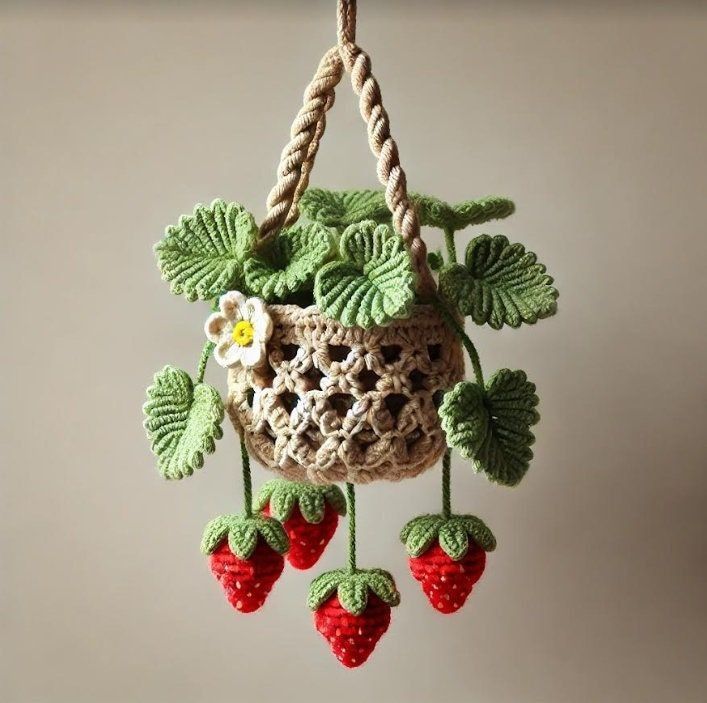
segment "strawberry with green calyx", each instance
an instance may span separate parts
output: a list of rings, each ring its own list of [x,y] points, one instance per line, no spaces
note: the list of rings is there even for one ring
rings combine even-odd
[[[349,668],[358,667],[367,660],[381,637],[388,629],[390,622],[391,607],[399,604],[400,596],[392,576],[382,569],[358,569],[356,565],[356,515],[354,484],[346,483],[346,504],[348,520],[348,568],[335,570],[323,573],[312,582],[308,598],[308,607],[313,610],[316,629],[329,643],[331,650],[342,664]]]
[[[400,596],[392,576],[386,571],[379,569],[359,570],[339,569],[323,573],[312,582],[307,605],[313,610],[316,629],[328,642],[333,653],[345,667],[354,668],[363,664],[370,656],[379,640],[389,627],[392,607],[399,604]]]
[[[259,609],[263,604],[274,584],[281,574],[284,567],[284,555],[289,547],[289,541],[280,523],[274,519],[258,515],[224,515],[211,520],[205,528],[201,546],[202,553],[210,556],[210,569],[221,584],[231,605],[240,612],[249,613]]]
[[[444,614],[450,614],[462,607],[485,568],[486,552],[494,550],[497,543],[490,529],[477,517],[470,515],[445,515],[433,514],[419,516],[407,523],[401,532],[401,540],[410,556],[409,565],[413,577],[421,583],[424,592],[433,607]]]
[[[342,492],[336,485],[320,486],[302,482],[294,482],[281,479],[273,479],[263,485],[255,502],[255,509],[275,518],[282,523],[290,541],[290,549],[287,555],[288,562],[297,569],[308,569],[318,561],[337,528],[339,517],[346,514],[346,502]]]

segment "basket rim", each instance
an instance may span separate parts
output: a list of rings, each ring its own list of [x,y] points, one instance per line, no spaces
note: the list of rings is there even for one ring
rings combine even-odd
[[[358,330],[369,332],[376,329],[387,329],[420,324],[420,319],[430,319],[436,322],[441,321],[441,316],[435,306],[428,304],[413,304],[410,316],[391,320],[388,325],[378,325],[368,328],[357,326],[347,326],[334,318],[326,316],[315,304],[304,307],[294,304],[276,304],[267,304],[267,311],[274,316],[283,316],[299,318],[318,318],[332,324],[338,325],[345,329]]]

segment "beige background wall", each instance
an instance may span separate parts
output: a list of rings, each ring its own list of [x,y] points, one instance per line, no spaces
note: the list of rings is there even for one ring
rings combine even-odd
[[[519,208],[512,220],[482,228],[519,239],[541,254],[562,291],[558,317],[519,331],[472,330],[487,369],[524,367],[539,386],[542,415],[532,470],[516,491],[492,486],[459,462],[455,475],[456,507],[484,516],[501,543],[468,607],[449,619],[432,612],[408,572],[396,531],[411,515],[438,508],[438,472],[402,485],[378,485],[360,490],[361,560],[393,570],[405,600],[370,665],[354,674],[339,668],[314,629],[303,599],[311,575],[287,571],[261,614],[245,618],[229,612],[197,548],[206,520],[238,505],[236,442],[230,429],[201,475],[180,484],[166,485],[155,472],[140,423],[144,386],[166,361],[191,370],[200,350],[205,309],[169,295],[156,270],[149,247],[178,215],[216,196],[240,200],[261,216],[278,155],[305,84],[333,36],[333,2],[14,4],[2,6],[2,321],[1,661],[0,699],[9,703],[308,701],[555,703],[704,701],[706,680],[705,512],[707,452],[706,235],[707,13],[700,4],[444,3],[361,1],[359,41],[372,55],[412,187],[454,200],[498,192],[515,198]],[[313,181],[333,187],[374,184],[374,167],[349,89],[340,91]],[[344,552],[340,533],[317,571],[337,566]],[[223,389],[223,374],[211,367],[209,380]]]

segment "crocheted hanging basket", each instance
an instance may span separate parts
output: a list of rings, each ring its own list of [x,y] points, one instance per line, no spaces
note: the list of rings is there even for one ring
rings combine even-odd
[[[356,0],[337,0],[337,44],[323,56],[294,121],[260,225],[242,204],[220,200],[198,206],[169,228],[155,249],[161,272],[173,293],[208,303],[212,311],[203,325],[206,339],[195,376],[168,364],[155,375],[144,406],[145,428],[161,474],[172,481],[193,475],[215,449],[226,410],[241,439],[243,512],[218,515],[204,529],[201,548],[232,607],[243,614],[261,609],[287,562],[299,570],[315,565],[345,514],[348,527],[348,566],[323,572],[311,584],[307,601],[317,629],[344,667],[362,666],[387,628],[400,597],[393,575],[382,569],[357,566],[355,483],[412,478],[442,459],[440,511],[411,518],[400,532],[411,572],[435,611],[451,615],[463,606],[486,567],[486,554],[497,546],[491,530],[477,516],[452,510],[451,449],[498,485],[515,486],[524,478],[532,458],[538,398],[524,371],[502,368],[486,378],[474,343],[464,330],[464,317],[495,329],[532,324],[555,313],[558,292],[535,254],[500,234],[474,236],[461,256],[454,235],[469,226],[507,217],[515,209],[510,199],[494,196],[451,204],[428,195],[410,193],[370,58],[355,42]],[[310,175],[338,83],[349,73],[384,190],[336,191],[308,187]],[[210,358],[227,370],[228,395],[225,404],[218,389],[205,382],[206,365]],[[267,481],[254,501],[249,457],[284,476]],[[427,253],[420,226],[435,227],[444,233],[445,252]],[[462,346],[469,357],[474,380],[465,380]],[[345,495],[334,483],[345,482]]]
[[[240,367],[229,370],[227,409],[236,429],[242,429],[249,451],[260,463],[292,480],[307,480],[317,483],[344,481],[362,483],[383,479],[395,481],[415,476],[436,463],[447,448],[437,412],[444,392],[463,378],[464,368],[461,344],[432,306],[415,306],[412,317],[368,330],[346,326],[321,314],[315,306],[273,305],[268,308],[275,327],[267,348],[267,363],[257,370],[247,371]]]

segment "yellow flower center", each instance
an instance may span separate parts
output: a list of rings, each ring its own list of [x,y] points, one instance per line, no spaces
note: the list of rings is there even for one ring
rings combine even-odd
[[[232,337],[233,341],[238,345],[242,347],[250,345],[253,341],[254,331],[252,323],[247,320],[241,320],[233,327]]]

